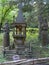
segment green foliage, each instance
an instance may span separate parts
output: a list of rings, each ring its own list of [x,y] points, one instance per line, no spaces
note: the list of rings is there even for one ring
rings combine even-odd
[[[0,45],[4,44],[3,43],[3,33],[0,33]]]
[[[26,39],[28,40],[26,41],[34,40],[38,38],[38,33],[35,31],[32,32],[32,33],[28,31],[26,35],[27,35]]]
[[[32,6],[30,5],[24,5],[23,10],[22,8],[23,12],[27,12],[25,11],[30,12],[32,11]]]
[[[6,60],[3,56],[2,52],[0,55],[0,63],[7,61]]]
[[[13,16],[17,16],[17,13],[18,9],[16,5],[10,4],[9,5],[10,1],[4,0],[0,0],[1,1],[0,4],[1,4],[0,7],[0,23],[6,23],[4,22],[9,21],[11,23],[13,19]]]
[[[49,10],[49,6],[48,1],[44,1],[48,3],[44,4],[43,1],[44,0],[33,0],[35,1],[29,0],[22,0],[14,1],[4,0],[0,0],[1,5],[0,6],[0,24],[2,21],[2,23],[6,21],[7,20],[8,20],[10,24],[13,20],[13,16],[15,16],[16,18],[18,9],[17,7],[17,3],[18,4],[21,2],[25,3],[24,4],[23,9],[22,9],[24,14],[26,23],[27,23],[27,27],[38,27],[38,16],[40,12],[43,16],[44,17],[46,17],[49,22],[49,18],[48,14]],[[13,3],[12,4],[12,2],[13,2]],[[15,3],[15,4],[14,5],[14,3]]]

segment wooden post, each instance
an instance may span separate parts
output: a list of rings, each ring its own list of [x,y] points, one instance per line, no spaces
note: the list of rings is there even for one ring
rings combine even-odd
[[[42,43],[42,46],[46,46],[48,43],[48,24],[46,19],[43,19],[40,15],[39,20],[39,36]]]
[[[4,42],[3,43],[4,47],[8,47],[10,45],[10,41],[9,32],[9,26],[8,22],[6,22],[4,28]]]

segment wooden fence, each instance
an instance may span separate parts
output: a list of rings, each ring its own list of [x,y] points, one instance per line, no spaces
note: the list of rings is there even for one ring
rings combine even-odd
[[[14,61],[9,61],[0,63],[0,65],[49,65],[49,57],[45,58],[41,58],[35,59],[25,59]]]

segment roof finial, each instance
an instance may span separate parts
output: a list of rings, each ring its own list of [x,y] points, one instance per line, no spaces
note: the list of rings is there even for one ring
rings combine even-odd
[[[19,3],[18,8],[21,9],[22,9],[23,5],[22,7],[22,3]]]
[[[24,19],[22,9],[23,5],[22,7],[22,3],[19,3],[18,7],[19,9],[18,15],[16,19],[16,23],[24,23]]]

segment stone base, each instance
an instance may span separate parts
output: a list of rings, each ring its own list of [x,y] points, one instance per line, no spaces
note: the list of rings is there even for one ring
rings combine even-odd
[[[24,47],[18,47],[20,48],[17,47],[13,50],[5,49],[3,52],[4,57],[8,60],[10,61],[13,60],[13,56],[19,56],[19,60],[20,59],[32,58],[32,54],[31,51],[27,50],[26,52]],[[27,48],[26,47],[26,49],[27,49]]]
[[[25,59],[24,51],[16,49],[17,50],[3,50],[3,54],[6,59],[10,61],[14,60],[13,59],[13,56],[17,56],[15,55],[19,56],[20,59]]]
[[[4,52],[4,56],[7,60],[11,61],[9,60],[13,60],[13,56],[16,55],[16,50],[6,50],[2,51]]]

